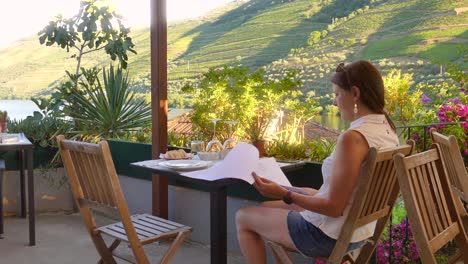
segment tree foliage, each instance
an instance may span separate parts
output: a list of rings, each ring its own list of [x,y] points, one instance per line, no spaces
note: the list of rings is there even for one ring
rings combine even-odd
[[[249,68],[224,66],[223,68],[217,69],[212,68],[205,74],[198,86],[189,83],[184,86],[183,91],[193,93],[194,99],[194,112],[191,118],[197,128],[208,135],[212,133],[210,118],[218,118],[222,120],[233,120],[238,121],[236,135],[253,141],[265,138],[265,131],[270,123],[278,114],[280,110],[289,109],[298,115],[292,119],[299,120],[309,120],[309,110],[316,111],[314,107],[308,108],[313,103],[313,99],[303,95],[297,88],[301,83],[296,70],[287,70],[281,79],[271,80],[265,78],[263,68],[250,73]],[[221,122],[219,128],[227,132]],[[301,102],[302,98],[312,101]]]
[[[106,1],[100,0],[82,0],[78,14],[71,18],[64,18],[59,15],[42,30],[38,33],[40,43],[49,46],[57,45],[69,52],[71,50],[75,52],[72,56],[77,59],[77,63],[75,75],[79,74],[82,58],[86,54],[101,50],[105,50],[112,60],[118,59],[124,69],[127,67],[128,56],[126,52],[131,52],[136,54],[132,40],[129,36],[130,29],[125,27],[121,21],[122,17],[115,12],[110,6],[106,5]]]
[[[422,93],[419,89],[412,90],[412,74],[402,74],[400,70],[393,69],[384,78],[386,106],[386,110],[388,114],[398,121],[400,125],[405,125],[414,120],[413,118],[417,115],[420,110],[419,103]]]

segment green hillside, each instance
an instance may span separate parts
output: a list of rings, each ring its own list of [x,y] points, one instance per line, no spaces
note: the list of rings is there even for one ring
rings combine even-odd
[[[236,1],[199,19],[168,24],[168,72],[170,100],[180,96],[179,88],[186,80],[194,80],[211,67],[216,67],[224,64],[235,65],[239,64],[253,68],[264,67],[270,79],[278,78],[286,68],[296,68],[301,71],[304,82],[304,89],[322,91],[328,86],[329,76],[338,62],[365,59],[373,60],[384,71],[397,67],[407,72],[414,72],[416,81],[435,81],[445,78],[436,62],[457,64],[465,71],[468,67],[458,46],[468,46],[468,0],[278,0],[253,0],[249,1]],[[38,38],[34,36],[0,51],[0,98],[25,98],[39,94],[48,94],[64,74],[65,70],[74,71],[75,62],[64,50],[39,45]],[[150,53],[150,40],[149,29],[132,29],[132,34],[138,55],[130,55],[128,68],[141,93],[149,91]],[[110,61],[102,54],[84,58],[84,65],[107,65]]]

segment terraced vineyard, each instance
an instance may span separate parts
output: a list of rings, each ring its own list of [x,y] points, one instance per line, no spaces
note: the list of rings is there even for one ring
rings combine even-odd
[[[304,90],[314,90],[321,94],[329,93],[329,77],[338,62],[365,59],[372,60],[385,72],[393,68],[400,68],[404,72],[414,73],[415,82],[434,82],[446,78],[437,63],[453,63],[466,70],[468,65],[459,46],[467,46],[468,30],[468,0],[462,0],[267,0],[236,1],[202,18],[168,24],[168,71],[170,103],[185,104],[179,88],[187,81],[194,81],[210,67],[218,67],[225,64],[246,66],[253,68],[264,67],[269,78],[275,79],[281,76],[287,68],[297,68],[302,73]],[[38,94],[48,94],[67,69],[73,71],[74,62],[67,53],[57,48],[40,46],[36,37],[32,37],[0,52],[0,98],[29,97]],[[138,91],[144,93],[149,91],[150,54],[149,29],[133,29],[132,34],[138,55],[130,55],[129,67],[130,75],[135,81]],[[110,62],[104,55],[86,57],[84,64],[104,66]]]

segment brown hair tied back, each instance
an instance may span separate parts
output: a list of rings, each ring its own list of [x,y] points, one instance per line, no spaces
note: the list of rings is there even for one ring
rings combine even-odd
[[[395,125],[388,115],[384,110],[385,106],[385,92],[383,78],[379,71],[373,64],[368,61],[361,60],[345,65],[341,62],[336,69],[336,73],[331,77],[331,82],[343,89],[347,91],[351,91],[351,87],[355,86],[360,89],[360,101],[372,111],[380,114],[384,114],[389,124],[394,131],[396,131]]]

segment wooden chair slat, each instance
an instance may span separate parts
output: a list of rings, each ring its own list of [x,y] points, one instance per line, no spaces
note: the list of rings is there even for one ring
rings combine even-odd
[[[414,159],[409,160],[405,165],[407,169],[410,169],[421,166],[421,165],[426,163],[429,162],[437,160],[439,157],[437,153],[437,152],[432,151],[428,151],[424,156],[422,156],[418,154],[413,155],[414,157]]]
[[[386,186],[398,186],[396,172],[395,168],[393,164],[393,160],[390,160],[386,162],[389,163],[390,169],[388,172],[389,173],[384,176],[387,178],[388,178],[388,182]],[[390,192],[384,192],[382,197],[383,197],[382,201],[381,202],[380,207],[383,208],[388,205],[387,204],[386,201],[387,201],[391,198],[389,197],[393,194]]]
[[[432,226],[431,222],[427,213],[429,210],[427,203],[427,190],[425,190],[425,186],[423,177],[419,177],[415,169],[411,169],[409,170],[411,177],[410,179],[414,182],[410,185],[414,188],[414,192],[416,193],[415,200],[418,205],[418,212],[421,216],[421,221],[426,232],[431,239],[435,235],[436,234]]]
[[[140,240],[144,240],[155,236],[158,235],[150,232],[145,231],[144,229],[140,228],[141,226],[137,224],[134,223],[135,230],[140,239]]]
[[[95,169],[96,167],[96,173],[101,189],[101,193],[103,198],[103,202],[110,206],[115,206],[115,200],[112,194],[110,178],[105,164],[103,160],[97,156],[96,157],[93,161],[94,163],[93,165]]]
[[[382,194],[376,197],[376,206],[374,210],[374,211],[381,210],[385,207],[391,194],[392,193],[384,190],[389,186],[395,186],[396,180],[396,175],[394,170],[393,161],[389,160],[385,160],[387,161],[382,161],[383,167],[386,169],[381,173],[383,174],[379,174],[379,177],[383,177],[383,181],[382,179],[380,186],[381,186],[380,192],[382,192]]]
[[[143,226],[157,230],[160,232],[168,232],[176,228],[178,227],[168,228],[157,224],[151,223],[150,223],[141,219],[134,219],[133,222]]]
[[[381,192],[381,186],[378,177],[373,177],[371,180],[371,186],[375,187],[369,192],[368,197],[368,202],[364,203],[362,212],[361,213],[360,217],[363,216],[367,215],[372,213],[375,209],[374,207],[377,201],[377,197]],[[383,162],[380,162],[376,163],[375,168],[373,173],[380,174],[384,169],[385,171],[385,165]]]
[[[79,153],[83,156],[83,161],[84,161],[87,174],[89,178],[89,181],[94,190],[95,194],[95,200],[101,203],[105,203],[102,197],[102,184],[99,179],[100,179],[100,175],[98,173],[98,167],[95,166],[96,155],[92,154]]]
[[[115,204],[112,197],[108,195],[111,191],[110,188],[111,184],[109,175],[107,174],[107,170],[101,158],[97,155],[90,156],[90,168],[94,168],[94,178],[98,192],[101,203],[111,206]]]
[[[446,195],[441,184],[440,179],[441,175],[439,175],[435,162],[431,162],[427,164],[430,174],[431,183],[436,190],[434,193],[438,214],[442,226],[441,229],[442,230],[446,228],[452,224],[450,217],[450,213],[446,201]]]
[[[92,196],[91,198],[96,201],[100,203],[102,202],[102,199],[100,199],[100,190],[99,186],[97,186],[95,178],[94,172],[90,167],[90,156],[85,153],[78,153],[81,159],[83,170],[83,176],[87,178],[88,187]]]
[[[171,225],[177,227],[183,227],[185,226],[181,224],[167,219],[161,218],[152,215],[146,214],[144,214],[139,216],[139,219],[145,219],[146,221],[153,220],[151,221],[156,221],[164,223],[168,225]]]
[[[456,223],[452,223],[452,224],[448,226],[443,230],[436,236],[429,241],[430,249],[432,252],[436,252],[449,242],[452,241],[455,236],[460,232],[459,225]]]
[[[137,263],[147,264],[149,262],[142,245],[171,238],[175,238],[162,258],[161,263],[168,263],[175,252],[192,229],[184,225],[145,214],[141,215],[131,216],[128,209],[112,159],[108,144],[104,140],[97,144],[66,140],[60,135],[57,139],[60,151],[75,199],[92,240],[101,258],[100,263],[116,263],[113,255],[117,255],[119,241],[128,242],[134,257],[126,258]],[[95,223],[91,207],[96,208],[100,213],[104,209],[116,212],[121,221],[110,225],[99,227]],[[101,234],[106,234],[117,239],[111,246],[107,246]]]
[[[149,218],[144,218],[139,220],[142,222],[145,222],[156,227],[163,229],[169,230],[174,229],[175,226],[170,224],[159,221],[157,221],[153,219],[149,220]]]
[[[149,228],[146,226],[136,223],[134,222],[136,221],[132,221],[133,224],[138,234],[140,232],[137,230],[141,230],[142,231],[141,234],[146,236],[148,237],[160,235],[162,233],[164,233],[169,231],[171,230],[163,230],[163,231],[156,229]],[[124,228],[121,222],[115,225],[122,228]],[[146,232],[145,230],[146,228]]]
[[[165,232],[161,232],[158,230],[152,229],[140,224],[136,223],[133,221],[134,226],[137,231],[137,233],[145,234],[146,237],[150,237],[159,235]]]
[[[71,151],[68,152],[72,160],[70,166],[74,166],[74,168],[77,174],[82,176],[77,178],[79,182],[85,198],[91,200],[95,200],[92,198],[94,198],[90,189],[89,188],[89,183],[86,175],[82,165],[82,162],[78,153]]]
[[[388,205],[387,207],[381,210],[373,212],[374,213],[364,216],[360,217],[356,222],[356,227],[359,227],[374,221],[390,213],[389,210]]]
[[[451,157],[445,158],[445,156],[444,157],[444,161],[448,174],[450,181],[454,183],[452,184],[458,188],[456,189],[461,189],[462,182],[460,181],[459,177],[457,177],[456,167],[454,163],[449,161],[449,158]],[[450,147],[446,145],[439,144],[442,151],[443,155],[451,154]]]
[[[425,212],[430,225],[432,230],[432,235],[434,236],[440,232],[443,228],[440,220],[441,216],[437,214],[439,210],[436,198],[435,197],[438,191],[437,186],[434,186],[431,182],[431,180],[434,176],[432,170],[429,169],[430,162],[427,164],[423,164],[416,168],[417,173],[419,178],[423,180],[422,188],[425,195],[423,201],[425,202],[427,209]]]
[[[129,240],[124,228],[122,228],[115,226],[108,226],[108,227],[100,229],[99,230],[103,233],[126,242],[129,242]]]
[[[100,151],[98,147],[94,144],[86,142],[82,142],[78,145],[74,143],[77,141],[70,141],[64,140],[66,141],[62,141],[62,144],[63,148],[68,150],[69,151],[81,153],[90,154],[99,154]]]

